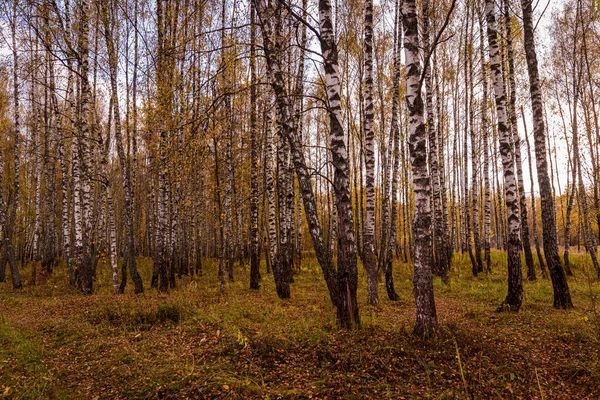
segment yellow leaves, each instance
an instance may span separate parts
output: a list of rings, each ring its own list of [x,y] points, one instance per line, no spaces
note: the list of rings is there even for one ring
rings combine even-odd
[[[228,390],[230,389],[229,385],[225,384],[222,385],[222,386],[224,390]]]
[[[237,340],[239,345],[242,346],[242,350],[244,350],[248,348],[249,346],[249,342],[248,338],[244,336],[240,330],[238,328],[237,333]]]
[[[3,385],[4,390],[3,388],[2,393],[0,396],[1,397],[8,397],[9,394],[11,389],[9,386],[4,387]]]

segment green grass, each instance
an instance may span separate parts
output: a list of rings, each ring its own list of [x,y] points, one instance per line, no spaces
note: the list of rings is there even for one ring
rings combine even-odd
[[[395,263],[395,282],[400,301],[387,301],[384,286],[380,285],[381,306],[366,306],[366,277],[361,267],[359,291],[362,327],[352,332],[340,331],[315,257],[306,257],[300,272],[295,275],[291,300],[278,300],[271,276],[263,272],[260,292],[248,289],[248,272],[238,265],[235,282],[228,282],[226,294],[219,294],[215,261],[205,262],[203,276],[184,277],[167,296],[148,287],[151,271],[151,260],[139,258],[139,267],[147,288],[143,295],[134,295],[130,284],[125,295],[113,296],[108,264],[100,263],[94,296],[84,297],[68,286],[63,268],[18,292],[11,289],[8,283],[0,284],[0,393],[12,398],[345,398],[542,398],[593,398],[600,388],[600,309],[597,304],[600,286],[585,256],[573,254],[574,276],[569,279],[575,310],[563,311],[552,309],[552,289],[549,280],[525,281],[525,301],[520,313],[495,313],[506,293],[505,262],[503,253],[493,252],[493,273],[472,277],[468,256],[456,255],[449,285],[434,281],[440,330],[437,337],[425,343],[412,335],[414,312],[411,265]]]
[[[48,370],[42,361],[47,355],[43,345],[38,337],[31,333],[11,327],[3,317],[0,321],[0,377],[0,396],[8,397],[18,393],[20,398],[29,398],[34,399],[43,397],[49,393],[47,383],[51,378]]]

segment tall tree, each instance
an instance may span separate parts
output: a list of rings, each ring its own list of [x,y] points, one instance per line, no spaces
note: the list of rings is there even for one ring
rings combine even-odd
[[[527,151],[529,174],[531,186],[532,221],[532,232],[537,255],[541,271],[544,278],[548,278],[548,274],[545,263],[544,258],[541,252],[538,235],[537,234],[537,224],[536,201],[534,188],[534,184],[532,162],[531,160],[532,156],[525,117],[523,109],[523,106],[520,107],[521,114],[524,126],[524,134],[526,143]]]
[[[438,145],[437,141],[438,133],[436,127],[433,102],[434,92],[432,70],[432,61],[425,66],[425,86],[426,92],[427,134],[429,142],[429,154],[433,199],[432,197],[433,213],[434,217],[433,222],[433,242],[434,246],[433,261],[434,273],[442,278],[443,282],[447,282],[449,271],[448,251],[444,240],[443,207],[441,192],[440,170],[438,164]],[[422,5],[423,19],[423,33],[424,49],[428,52],[432,53],[433,49],[430,42],[430,5],[429,0],[425,0]]]
[[[504,0],[504,29],[506,40],[508,67],[509,96],[508,107],[508,111],[511,133],[514,144],[514,150],[520,212],[522,243],[527,269],[527,276],[529,280],[535,280],[536,276],[531,248],[529,232],[529,223],[525,190],[522,166],[521,147],[521,141],[517,126],[516,99],[515,65],[513,56],[512,33],[511,19],[509,10],[511,6],[510,0]]]
[[[354,232],[352,201],[350,187],[348,155],[345,143],[345,134],[342,121],[342,113],[340,99],[340,83],[337,45],[335,39],[332,21],[331,5],[329,0],[319,0],[320,45],[323,59],[327,94],[327,106],[329,119],[331,156],[334,169],[334,191],[336,204],[337,220],[338,255],[337,253],[339,288],[346,293],[341,298],[343,314],[338,315],[343,326],[351,327],[360,324],[358,307],[356,296],[358,280],[357,263],[357,250]]]
[[[126,243],[125,262],[129,268],[129,272],[134,283],[134,289],[135,293],[143,293],[143,283],[136,266],[136,257],[134,231],[133,187],[131,168],[131,163],[126,157],[123,145],[122,129],[119,102],[119,96],[117,83],[118,67],[118,61],[117,50],[115,45],[113,24],[111,22],[117,16],[111,16],[111,10],[109,10],[109,2],[107,1],[102,3],[102,17],[104,28],[104,33],[108,55],[110,82],[115,128],[115,140],[122,174],[124,201],[124,216],[126,236]],[[124,272],[119,290],[123,294],[125,287],[127,274]],[[117,9],[117,4],[112,4],[112,10]]]
[[[520,232],[520,223],[517,193],[517,186],[514,169],[513,146],[509,131],[505,90],[502,80],[502,72],[500,62],[496,25],[495,6],[494,0],[485,0],[486,12],[489,58],[495,97],[499,145],[502,159],[505,196],[508,218],[508,224],[507,229],[509,234],[507,246],[508,256],[508,293],[504,301],[500,306],[498,310],[518,311],[521,306],[524,294],[523,290],[520,254],[521,245]]]
[[[5,273],[6,263],[9,263],[11,273],[13,288],[18,289],[22,288],[19,269],[16,263],[16,258],[13,240],[13,234],[15,229],[17,210],[19,205],[20,157],[19,150],[20,134],[20,124],[19,79],[18,75],[19,67],[19,61],[16,37],[17,17],[18,0],[13,0],[13,9],[11,27],[12,50],[13,60],[13,114],[14,118],[13,125],[13,150],[14,162],[13,171],[14,177],[12,205],[4,225],[4,250],[0,262],[0,282],[5,281]]]
[[[393,276],[393,252],[395,248],[398,235],[397,233],[398,215],[398,202],[399,170],[401,158],[400,149],[400,122],[401,120],[399,98],[400,84],[400,55],[402,41],[400,32],[401,26],[401,19],[400,0],[396,0],[395,4],[394,37],[393,60],[393,86],[392,101],[391,124],[391,134],[393,137],[393,159],[391,193],[391,216],[389,226],[388,242],[381,257],[384,259],[385,282],[386,290],[388,297],[391,301],[398,301],[399,297],[395,290]]]
[[[375,169],[374,136],[373,124],[374,118],[373,91],[373,0],[365,0],[364,57],[365,84],[364,95],[364,132],[365,142],[366,194],[366,208],[364,242],[364,257],[363,255],[364,266],[367,273],[368,295],[367,302],[372,305],[376,305],[379,303],[377,279],[377,266],[374,242],[375,230]]]
[[[481,126],[483,146],[483,164],[484,196],[483,200],[484,206],[484,226],[483,230],[484,234],[483,244],[486,269],[489,273],[491,270],[491,239],[490,235],[491,227],[491,200],[489,170],[489,138],[488,109],[488,82],[487,65],[485,57],[484,30],[484,14],[482,11],[479,16],[480,49],[482,93],[481,118]]]
[[[251,75],[250,90],[250,136],[251,160],[250,183],[251,187],[250,212],[250,289],[259,289],[260,271],[259,272],[260,261],[258,221],[258,152],[257,105],[257,88],[256,65],[256,38],[255,11],[254,2],[251,2],[250,13],[250,71]]]
[[[434,297],[432,273],[431,232],[431,193],[430,178],[427,166],[426,131],[424,120],[424,108],[421,90],[422,81],[421,76],[419,36],[416,0],[404,0],[402,9],[405,40],[406,80],[406,103],[409,114],[409,138],[408,142],[412,169],[415,210],[413,227],[414,241],[414,289],[416,304],[416,323],[414,332],[421,337],[428,338],[433,335],[437,329],[437,317]]]
[[[289,143],[295,170],[298,178],[300,190],[303,199],[304,209],[317,259],[322,270],[332,302],[337,310],[337,319],[342,327],[351,328],[360,322],[356,300],[356,290],[352,294],[352,289],[349,285],[348,265],[342,265],[338,257],[338,267],[335,268],[328,246],[324,240],[323,231],[318,217],[316,200],[307,165],[298,138],[295,134],[295,129],[292,118],[293,112],[286,88],[281,60],[278,56],[281,50],[278,46],[278,42],[274,40],[274,35],[280,33],[273,30],[271,23],[275,17],[275,8],[266,4],[265,0],[255,0],[256,8],[262,30],[263,45],[269,73],[270,82],[276,97],[277,110],[281,114],[279,120],[281,137]],[[329,10],[326,32],[332,33],[330,6],[328,2]],[[351,225],[349,229],[354,229]]]
[[[544,111],[540,83],[536,49],[535,45],[532,4],[531,0],[521,0],[523,22],[524,44],[526,55],[533,120],[534,147],[535,151],[537,176],[540,189],[544,252],[553,286],[554,300],[554,307],[565,309],[573,307],[565,272],[562,266],[558,252],[557,237],[555,217],[555,210],[548,170],[546,143],[546,130],[544,118]]]

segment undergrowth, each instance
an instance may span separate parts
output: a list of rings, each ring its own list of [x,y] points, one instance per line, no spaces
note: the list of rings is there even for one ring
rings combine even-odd
[[[438,336],[426,343],[412,335],[414,312],[411,265],[394,264],[396,288],[401,300],[392,303],[386,299],[384,286],[380,285],[380,306],[366,306],[366,278],[361,267],[359,293],[362,328],[350,332],[339,329],[319,267],[313,256],[306,256],[292,286],[292,299],[278,300],[271,276],[262,268],[261,290],[248,290],[248,270],[236,265],[236,280],[227,284],[226,294],[219,294],[215,260],[205,261],[203,276],[184,276],[169,294],[160,294],[148,287],[143,295],[134,295],[130,286],[125,295],[113,296],[109,266],[104,261],[99,264],[94,295],[85,297],[69,286],[62,265],[51,276],[39,277],[38,284],[16,292],[6,284],[0,284],[0,396],[26,398],[401,398],[593,398],[600,388],[600,321],[597,304],[600,287],[584,255],[573,255],[574,276],[569,278],[575,309],[569,312],[552,309],[552,285],[548,280],[525,281],[525,301],[519,314],[494,312],[506,294],[505,254],[492,252],[492,273],[472,277],[468,255],[456,255],[449,285],[434,281],[440,330]],[[140,258],[138,264],[145,283],[149,282],[152,268],[151,260]]]

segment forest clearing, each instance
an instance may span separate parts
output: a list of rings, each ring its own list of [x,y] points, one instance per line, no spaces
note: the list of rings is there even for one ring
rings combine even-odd
[[[506,291],[505,275],[500,253],[493,252],[494,273],[473,278],[467,258],[458,256],[450,284],[435,283],[440,335],[427,343],[412,335],[414,312],[411,268],[404,263],[396,268],[396,282],[400,300],[362,308],[362,327],[355,331],[343,331],[338,327],[330,309],[327,292],[314,260],[307,259],[300,272],[295,273],[291,300],[278,300],[271,275],[263,275],[261,292],[249,290],[246,274],[219,295],[215,262],[210,263],[202,277],[184,278],[179,288],[164,296],[156,293],[111,295],[109,265],[100,263],[96,294],[83,299],[66,281],[63,269],[18,293],[5,286],[0,287],[0,390],[10,398],[229,398],[314,399],[335,398],[469,398],[596,399],[600,389],[600,287],[588,284],[590,271],[583,256],[574,255],[574,276],[570,281],[575,309],[567,311],[554,310],[549,300],[553,294],[548,280],[525,281],[525,301],[519,313],[497,313],[495,309]],[[140,270],[144,279],[150,279],[149,261],[140,259]],[[364,302],[367,292],[359,290],[358,298]]]

